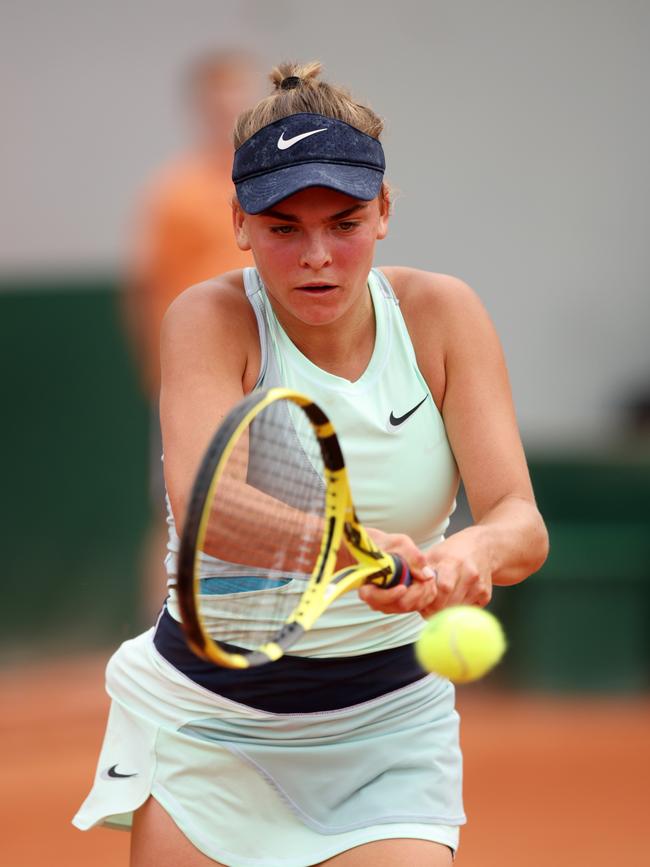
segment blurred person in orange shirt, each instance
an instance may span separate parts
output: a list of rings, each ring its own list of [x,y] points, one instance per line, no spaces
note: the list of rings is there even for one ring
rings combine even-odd
[[[193,123],[193,143],[188,150],[161,167],[146,186],[136,212],[122,300],[124,324],[136,359],[143,388],[152,405],[150,479],[154,518],[145,544],[143,602],[146,617],[159,608],[163,598],[166,577],[163,565],[165,540],[164,511],[164,488],[161,459],[162,448],[158,415],[160,380],[159,344],[161,323],[167,309],[176,296],[190,286],[224,272],[254,264],[249,253],[244,253],[236,245],[232,225],[231,202],[234,192],[231,176],[233,156],[232,130],[237,116],[257,99],[261,84],[254,59],[241,51],[222,51],[203,55],[191,64],[187,74],[186,92]]]
[[[160,168],[145,189],[136,217],[124,298],[127,326],[139,364],[145,390],[150,399],[157,401],[159,388],[159,335],[163,314],[176,296],[190,286],[221,273],[253,264],[250,253],[244,253],[236,246],[232,225],[231,201],[234,191],[231,176],[233,154],[232,131],[237,116],[257,98],[260,82],[252,58],[240,52],[230,51],[203,56],[193,63],[188,74],[188,94],[194,128],[195,143],[189,150]]]

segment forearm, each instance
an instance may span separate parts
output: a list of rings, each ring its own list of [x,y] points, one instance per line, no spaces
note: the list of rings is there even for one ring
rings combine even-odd
[[[323,516],[314,512],[293,507],[246,482],[223,474],[212,494],[202,547],[204,553],[224,561],[262,569],[292,571],[302,566],[304,571],[310,572],[319,554],[324,526]],[[171,496],[172,512],[181,518],[177,526],[181,527],[185,523],[187,500]]]
[[[528,500],[514,496],[507,496],[493,507],[473,526],[456,535],[469,534],[476,536],[475,541],[486,551],[493,585],[505,586],[517,584],[542,567],[547,557],[549,547],[548,534],[542,518],[534,503]]]

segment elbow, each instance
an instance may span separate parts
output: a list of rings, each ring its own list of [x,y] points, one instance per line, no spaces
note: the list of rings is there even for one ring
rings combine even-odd
[[[536,555],[532,571],[534,572],[538,572],[546,562],[550,549],[550,543],[548,535],[548,531],[544,522],[540,516],[540,525],[535,550]]]
[[[532,531],[528,548],[528,555],[526,567],[526,574],[522,577],[526,578],[540,570],[548,558],[550,547],[549,534],[546,526],[540,514],[537,512],[537,519],[534,527]]]
[[[503,586],[512,586],[520,583],[541,569],[547,559],[549,552],[549,537],[547,529],[541,515],[535,509],[535,518],[532,522],[527,521],[518,545],[513,551],[513,556],[504,567],[493,574],[493,584]]]

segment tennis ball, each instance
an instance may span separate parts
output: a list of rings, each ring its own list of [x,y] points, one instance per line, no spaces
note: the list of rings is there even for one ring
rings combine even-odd
[[[480,678],[498,663],[506,648],[506,641],[500,621],[486,610],[471,605],[459,605],[442,610],[428,620],[416,644],[416,658],[424,669],[442,675],[457,683],[466,683]]]

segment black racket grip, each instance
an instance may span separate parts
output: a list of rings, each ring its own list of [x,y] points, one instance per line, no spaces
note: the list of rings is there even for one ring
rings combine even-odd
[[[406,563],[399,555],[389,554],[393,561],[395,570],[393,577],[383,586],[386,589],[401,585],[408,586],[412,583],[412,576]]]

